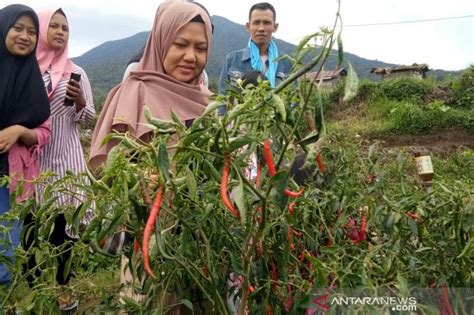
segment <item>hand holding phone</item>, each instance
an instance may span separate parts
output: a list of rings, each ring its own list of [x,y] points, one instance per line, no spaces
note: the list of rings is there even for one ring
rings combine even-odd
[[[79,82],[81,77],[81,75],[77,73],[71,73],[71,74],[69,82],[70,84],[71,80],[73,80],[77,82]],[[65,98],[64,102],[64,106],[73,106],[74,102],[74,100],[72,99]],[[72,97],[71,96],[68,92],[66,95],[70,97]]]

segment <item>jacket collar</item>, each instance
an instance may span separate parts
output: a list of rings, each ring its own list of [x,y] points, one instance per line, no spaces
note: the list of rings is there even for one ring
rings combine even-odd
[[[242,57],[242,61],[246,61],[251,59],[250,47],[246,47],[243,52]]]

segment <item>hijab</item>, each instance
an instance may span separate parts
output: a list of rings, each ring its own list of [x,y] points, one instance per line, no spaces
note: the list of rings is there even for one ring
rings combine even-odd
[[[127,131],[139,138],[146,139],[151,132],[144,114],[144,107],[147,106],[151,111],[153,116],[165,120],[170,120],[172,111],[183,121],[197,118],[202,114],[208,103],[208,98],[211,93],[205,86],[199,83],[200,74],[190,83],[180,82],[165,73],[163,63],[166,55],[180,29],[194,18],[199,15],[204,22],[208,44],[207,54],[209,57],[212,31],[210,18],[207,13],[200,7],[188,2],[180,0],[170,0],[162,3],[156,13],[153,27],[146,43],[143,56],[140,60],[137,71],[132,72],[128,78],[109,92],[92,137],[90,163],[93,168],[104,162],[109,151],[115,143],[110,142],[102,147],[102,143],[105,137],[114,130],[121,132]]]
[[[10,126],[18,124],[28,128],[33,128],[38,126],[46,120],[50,114],[50,105],[44,87],[44,83],[42,79],[36,59],[34,49],[28,56],[16,56],[11,54],[6,47],[6,38],[9,31],[19,18],[26,15],[31,17],[38,31],[38,19],[34,11],[29,7],[22,5],[10,5],[0,10],[0,123],[0,130],[4,129]],[[8,174],[8,153],[0,154],[0,174]]]
[[[0,10],[0,121],[0,130],[10,126],[18,124],[30,128],[35,128],[45,121],[50,116],[50,107],[34,51],[27,56],[17,56],[10,54],[6,47],[5,42],[7,34],[9,30],[21,16],[27,15],[31,17],[38,31],[38,19],[34,11],[29,7],[22,5],[10,5]]]
[[[144,45],[136,54],[132,56],[127,65],[129,65],[133,63],[138,63],[141,59],[144,53],[145,47]],[[200,7],[206,12],[207,16],[211,17],[210,16],[210,14],[206,8],[201,4],[197,2],[190,0],[186,0],[186,1],[194,4]],[[212,32],[213,34],[214,30],[214,26],[215,25],[211,24]]]
[[[55,13],[59,13],[65,16],[64,12],[63,12],[61,8],[54,10],[47,10],[38,12],[39,24],[39,29],[38,46],[36,52],[36,57],[38,61],[41,73],[42,75],[51,67],[50,71],[52,88],[48,96],[51,97],[62,77],[69,77],[74,68],[73,63],[68,56],[68,50],[69,40],[66,44],[65,48],[60,51],[57,51],[51,48],[48,43],[48,32],[50,21]]]

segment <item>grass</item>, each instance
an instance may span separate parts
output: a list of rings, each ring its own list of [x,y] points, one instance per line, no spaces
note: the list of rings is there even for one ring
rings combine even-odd
[[[328,115],[328,128],[337,131],[345,130],[351,133],[367,136],[396,134],[413,135],[420,135],[456,129],[474,135],[474,108],[451,107],[442,100],[431,101],[428,103],[424,101],[434,87],[434,83],[415,79],[405,79],[378,83],[363,81],[360,86],[359,93],[353,101],[347,104],[340,102],[336,106],[333,101],[339,99],[343,89],[337,89],[324,95],[323,102],[325,110]],[[404,84],[396,84],[401,82]]]

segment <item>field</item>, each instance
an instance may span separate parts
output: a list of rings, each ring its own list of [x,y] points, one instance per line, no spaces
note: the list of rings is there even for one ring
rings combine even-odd
[[[318,91],[309,85],[291,86],[271,91],[265,82],[252,89],[240,86],[226,97],[222,96],[188,129],[177,120],[165,122],[149,118],[156,136],[149,146],[126,134],[115,137],[121,143],[112,151],[104,168],[94,176],[88,174],[90,185],[81,177],[71,176],[50,186],[41,205],[32,200],[16,206],[14,215],[24,216],[30,207],[36,207],[35,215],[41,223],[34,232],[39,244],[28,252],[18,248],[15,265],[16,277],[12,287],[1,292],[4,310],[22,309],[39,313],[58,313],[56,297],[61,288],[55,284],[56,255],[64,249],[53,247],[45,241],[51,231],[51,221],[61,210],[80,238],[73,246],[73,254],[68,265],[76,274],[69,287],[81,297],[79,311],[86,314],[127,312],[145,314],[172,311],[229,314],[229,304],[234,305],[239,313],[268,314],[337,313],[380,314],[393,312],[394,303],[334,305],[334,297],[382,297],[415,298],[401,303],[405,310],[425,314],[468,314],[472,311],[474,191],[474,96],[472,66],[459,77],[440,82],[410,78],[376,83],[368,81],[359,82],[357,90],[342,86],[330,91]],[[130,258],[136,294],[145,295],[142,303],[126,298],[120,303],[119,267],[122,253]],[[53,191],[71,192],[70,187],[80,188],[87,198],[81,207],[60,209],[54,206]],[[424,187],[417,171],[414,153],[427,149],[433,163],[434,174],[432,187]],[[134,240],[118,254],[105,252],[100,244],[118,230],[125,230]],[[31,255],[35,256],[41,272],[31,290],[26,285],[22,264]],[[96,218],[87,226],[81,226],[79,217],[91,206],[96,210]],[[228,113],[222,118],[214,114],[218,104],[227,104]],[[156,222],[149,221],[150,208],[161,210]],[[256,177],[252,172],[255,163],[262,166]]]

